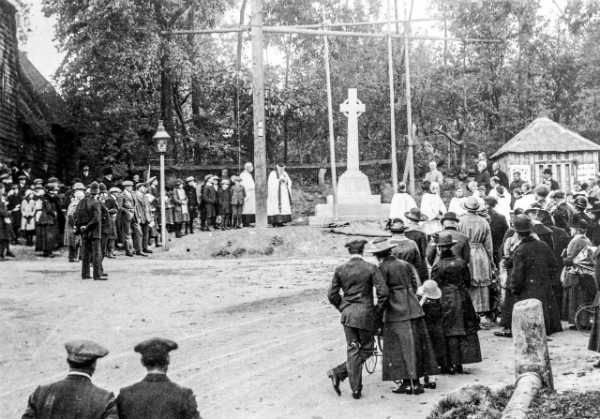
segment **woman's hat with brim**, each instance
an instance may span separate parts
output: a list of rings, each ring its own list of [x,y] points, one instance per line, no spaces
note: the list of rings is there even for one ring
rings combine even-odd
[[[405,224],[403,220],[399,218],[395,218],[391,220],[390,219],[389,230],[392,232],[399,232],[397,233],[403,232],[408,228]]]
[[[588,199],[583,196],[578,196],[575,200],[573,204],[576,208],[583,210],[587,208],[588,204]]]
[[[596,202],[590,207],[588,207],[588,212],[593,213],[595,213],[600,212],[600,202]]]
[[[395,247],[396,247],[396,244],[392,244],[389,239],[382,238],[378,238],[373,241],[369,249],[369,253],[373,253],[371,254],[376,255],[386,252]]]
[[[472,196],[470,196],[462,203],[460,205],[461,208],[469,212],[478,212],[482,211],[486,208],[485,207],[476,197]]]
[[[404,214],[407,219],[418,222],[424,221],[428,221],[429,219],[427,216],[423,215],[419,209],[415,207],[415,208],[410,209],[410,211]]]
[[[438,240],[436,244],[437,247],[448,247],[452,246],[457,243],[457,241],[453,239],[452,235],[449,233],[445,233],[441,232],[439,233],[438,234]]]
[[[513,228],[516,232],[520,232],[522,233],[527,232],[531,232],[532,228],[532,223],[530,218],[526,215],[518,215],[514,217],[513,222]]]
[[[442,292],[435,281],[430,279],[425,281],[417,290],[418,294],[431,299],[440,299],[442,295]]]

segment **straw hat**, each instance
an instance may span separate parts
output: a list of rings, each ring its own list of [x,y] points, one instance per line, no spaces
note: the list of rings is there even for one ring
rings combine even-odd
[[[485,208],[477,198],[473,196],[469,196],[464,202],[460,204],[460,207],[465,210],[471,212],[479,212],[485,209]]]

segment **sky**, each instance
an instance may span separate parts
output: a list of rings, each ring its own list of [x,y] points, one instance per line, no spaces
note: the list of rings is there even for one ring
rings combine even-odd
[[[54,84],[53,76],[60,65],[64,55],[58,51],[56,42],[54,42],[54,29],[55,19],[45,17],[42,11],[42,0],[28,0],[31,5],[30,21],[31,25],[31,30],[27,45],[19,47],[26,52],[29,59],[48,80]],[[415,0],[414,4],[413,19],[427,18],[429,0]],[[555,13],[556,9],[551,0],[542,0],[542,13]],[[422,23],[414,26],[420,27],[423,30],[427,30],[427,24]],[[402,16],[403,12],[403,1],[398,2],[401,9],[399,15]],[[557,3],[564,4],[567,0],[558,0]],[[385,14],[385,1],[382,13]],[[483,0],[486,1],[495,1],[493,0]]]

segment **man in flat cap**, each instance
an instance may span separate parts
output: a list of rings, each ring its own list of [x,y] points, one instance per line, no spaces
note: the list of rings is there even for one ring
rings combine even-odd
[[[192,390],[178,385],[171,381],[166,375],[170,361],[169,352],[178,348],[175,342],[161,338],[152,338],[136,345],[134,350],[142,355],[141,362],[148,372],[145,378],[140,382],[128,387],[121,389],[117,401],[119,415],[121,419],[201,419]]]
[[[342,395],[338,384],[348,376],[354,399],[360,399],[362,390],[362,365],[372,355],[374,348],[374,331],[376,327],[376,319],[382,314],[389,295],[389,291],[384,279],[376,266],[364,260],[363,255],[364,247],[367,241],[363,239],[356,239],[345,244],[351,256],[349,261],[338,267],[335,271],[328,295],[329,302],[341,312],[341,318],[347,342],[347,361],[328,371],[328,375],[337,394]],[[373,287],[375,287],[377,296],[377,308],[373,303]],[[339,293],[343,290],[343,296]]]
[[[97,197],[100,191],[99,186],[97,182],[93,182],[90,186],[90,194],[80,201],[74,213],[74,223],[79,234],[81,234],[82,258],[82,279],[90,279],[90,259],[93,266],[93,280],[105,280],[108,275],[103,272],[102,263],[102,247],[101,243],[102,233],[102,209]]]
[[[68,354],[67,361],[70,371],[65,379],[48,385],[39,386],[29,398],[28,405],[22,419],[64,419],[68,418],[87,419],[119,419],[116,403],[113,393],[95,386],[91,380],[96,368],[97,359],[108,355],[108,350],[97,343],[87,340],[69,341],[65,345]]]

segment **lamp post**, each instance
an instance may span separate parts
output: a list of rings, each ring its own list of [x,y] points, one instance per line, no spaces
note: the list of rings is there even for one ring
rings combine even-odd
[[[171,138],[164,128],[162,119],[161,121],[160,119],[156,133],[153,137],[153,141],[160,156],[160,191],[161,225],[162,247],[163,251],[167,251],[169,239],[167,234],[166,223],[166,207],[165,180],[164,157],[167,151],[170,138]]]

